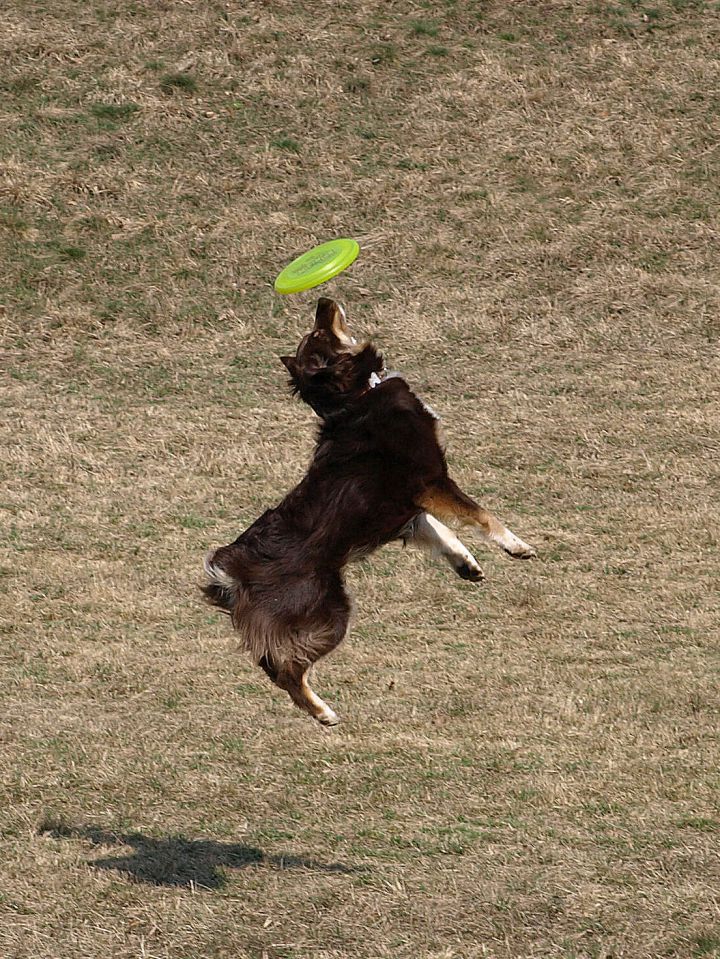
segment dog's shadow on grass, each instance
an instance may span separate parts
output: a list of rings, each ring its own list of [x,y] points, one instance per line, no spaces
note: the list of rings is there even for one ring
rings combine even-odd
[[[192,840],[179,836],[157,839],[135,832],[119,833],[88,826],[71,826],[59,821],[46,821],[39,828],[39,833],[57,838],[72,838],[88,841],[98,846],[132,846],[132,853],[91,860],[90,865],[97,869],[118,871],[138,881],[158,885],[197,888],[220,889],[228,880],[223,870],[263,866],[282,870],[298,868],[330,873],[352,874],[356,869],[337,863],[323,863],[297,855],[267,854],[255,846],[209,840]]]

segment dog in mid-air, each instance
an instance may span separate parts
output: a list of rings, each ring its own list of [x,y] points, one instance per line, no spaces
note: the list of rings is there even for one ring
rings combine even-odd
[[[321,418],[314,456],[304,479],[275,507],[266,511],[231,544],[214,550],[204,560],[209,582],[202,588],[209,602],[229,613],[247,651],[277,686],[287,691],[296,705],[327,727],[338,723],[337,715],[308,685],[309,667],[339,645],[346,633],[352,607],[343,582],[343,567],[393,540],[403,540],[443,556],[461,578],[475,582],[485,578],[474,556],[437,517],[454,519],[479,527],[483,537],[515,558],[528,559],[536,552],[466,494],[449,477],[436,414],[419,399],[399,375],[386,372],[382,357],[370,343],[358,344],[348,330],[344,310],[331,299],[319,299],[314,327],[301,341],[295,356],[280,357],[290,374],[292,388]]]

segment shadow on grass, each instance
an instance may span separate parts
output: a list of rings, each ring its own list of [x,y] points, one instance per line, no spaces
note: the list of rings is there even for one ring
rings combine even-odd
[[[118,833],[87,826],[71,826],[58,821],[47,821],[40,825],[39,833],[59,838],[77,838],[88,841],[98,846],[132,846],[133,853],[94,860],[89,863],[96,868],[121,872],[139,881],[158,885],[213,888],[221,888],[227,881],[223,869],[241,869],[253,866],[269,866],[280,870],[299,868],[331,873],[351,874],[357,870],[339,863],[323,863],[300,856],[277,854],[270,855],[255,847],[242,844],[217,842],[212,840],[190,840],[180,836],[155,839],[136,832]]]

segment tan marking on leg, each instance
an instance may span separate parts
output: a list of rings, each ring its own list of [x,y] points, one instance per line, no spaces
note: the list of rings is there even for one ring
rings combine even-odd
[[[328,726],[336,725],[340,720],[335,713],[312,689],[307,680],[308,668],[303,664],[293,663],[282,669],[279,673],[275,681],[277,685],[286,690],[296,705],[322,724]]]
[[[498,545],[514,558],[533,558],[536,554],[535,550],[513,533],[491,514],[460,490],[454,482],[448,479],[444,487],[434,487],[424,493],[418,500],[418,505],[432,515],[457,519],[461,522],[479,527],[485,538],[489,541]]]

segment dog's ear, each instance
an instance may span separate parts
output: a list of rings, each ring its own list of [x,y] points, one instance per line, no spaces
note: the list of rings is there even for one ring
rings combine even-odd
[[[372,373],[379,373],[383,370],[384,364],[383,357],[371,344],[367,344],[353,359],[353,365],[360,379],[365,383]]]
[[[314,330],[326,330],[330,332],[345,346],[352,346],[355,342],[346,325],[344,308],[331,299],[323,297],[318,300]]]
[[[292,377],[296,377],[298,373],[298,366],[296,358],[292,356],[281,356],[280,359]]]
[[[318,378],[323,381],[329,374],[327,359],[317,352],[303,358],[302,363],[298,361],[296,357],[290,356],[284,356],[280,357],[281,362],[284,364],[290,375],[292,383],[296,385],[302,380],[307,382],[308,380]]]

